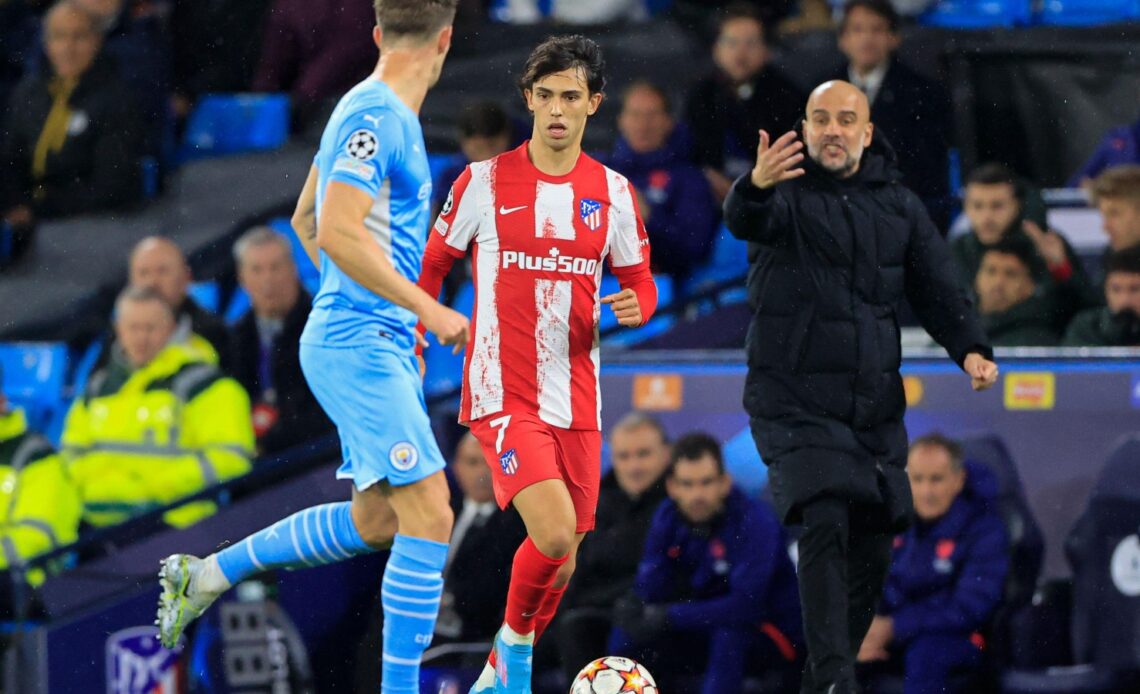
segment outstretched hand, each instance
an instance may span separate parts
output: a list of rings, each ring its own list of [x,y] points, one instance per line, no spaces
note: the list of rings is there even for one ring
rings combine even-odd
[[[796,131],[789,131],[769,145],[769,134],[764,130],[760,130],[760,138],[755,166],[751,173],[751,181],[754,186],[761,189],[769,188],[781,182],[793,179],[803,175],[805,171],[802,167],[794,168],[805,158],[802,152],[803,142],[798,140]]]
[[[996,383],[999,371],[997,364],[987,359],[976,352],[972,352],[964,359],[963,368],[970,377],[973,390],[980,391],[988,389]]]

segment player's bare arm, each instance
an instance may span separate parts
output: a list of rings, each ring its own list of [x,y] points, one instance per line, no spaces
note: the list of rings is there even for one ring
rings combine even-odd
[[[619,324],[626,327],[639,327],[643,321],[643,317],[637,295],[633,289],[626,288],[616,293],[600,298],[601,303],[609,305]]]
[[[320,266],[317,238],[316,197],[316,190],[318,178],[318,170],[316,166],[312,166],[297,202],[291,221],[291,226],[304,248],[307,255],[316,267]]]
[[[334,181],[329,184],[317,227],[317,244],[340,269],[365,288],[390,301],[415,313],[430,332],[436,334],[441,344],[460,347],[468,341],[469,319],[441,304],[397,271],[378,244],[369,235],[363,224],[374,202],[372,196],[350,185]]]

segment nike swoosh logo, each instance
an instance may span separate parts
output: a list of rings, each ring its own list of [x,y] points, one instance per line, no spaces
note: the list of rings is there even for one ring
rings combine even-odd
[[[499,215],[505,215],[521,210],[528,208],[526,205],[517,207],[507,208],[503,206],[500,206],[499,211]]]
[[[538,613],[537,612],[525,613],[526,612],[522,613],[522,618],[529,618],[534,616]]]

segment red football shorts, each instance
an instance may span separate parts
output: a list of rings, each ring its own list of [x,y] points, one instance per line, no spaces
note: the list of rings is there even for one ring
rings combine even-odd
[[[578,533],[594,530],[600,483],[601,435],[599,431],[562,429],[545,423],[535,414],[508,414],[502,412],[469,422],[470,430],[480,444],[492,473],[494,491],[498,505],[505,510],[517,493],[529,486],[546,480],[557,479],[565,483],[575,508]]]

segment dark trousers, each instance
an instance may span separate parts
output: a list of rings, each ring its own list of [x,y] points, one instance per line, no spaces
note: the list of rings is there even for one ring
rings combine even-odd
[[[798,575],[805,636],[808,652],[801,688],[802,693],[827,692],[830,685],[838,683],[837,692],[855,691],[854,660],[872,620],[889,567],[892,537],[885,505],[854,504],[833,497],[821,497],[802,505],[803,533],[798,544]]]
[[[972,678],[976,677],[983,663],[982,652],[970,639],[968,634],[927,634],[915,638],[904,646],[905,694],[941,694],[965,691]]]

